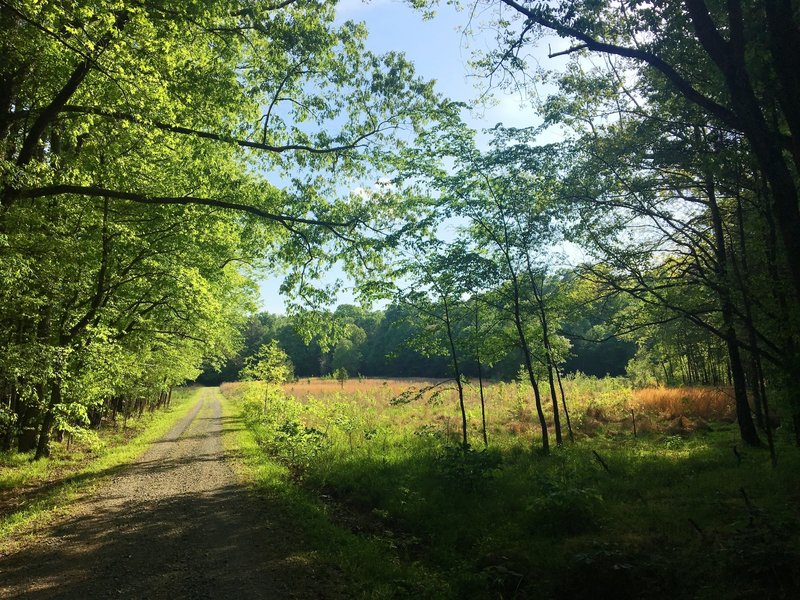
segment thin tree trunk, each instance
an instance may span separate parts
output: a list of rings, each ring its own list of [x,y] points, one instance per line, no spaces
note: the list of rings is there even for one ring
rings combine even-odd
[[[466,451],[469,446],[468,439],[467,420],[465,406],[463,385],[461,379],[461,373],[453,335],[448,303],[446,297],[442,296],[445,313],[445,323],[450,349],[454,375],[459,399],[462,423],[462,448]]]
[[[557,378],[562,404],[563,410],[565,415],[570,441],[574,443],[574,437],[569,414],[565,400],[565,394],[559,369],[557,367],[555,371]]]
[[[488,442],[486,418],[485,407],[485,400],[480,350],[480,330],[479,307],[476,295],[475,306],[475,331],[476,335],[475,350],[478,375],[481,410],[482,428],[482,434],[485,448],[488,448]]]
[[[739,344],[734,326],[734,311],[728,288],[728,261],[721,214],[716,199],[714,180],[709,176],[706,185],[715,243],[716,266],[718,278],[717,291],[721,307],[724,334],[730,360],[731,374],[733,381],[738,423],[742,440],[751,445],[759,445],[760,441],[752,417],[747,397],[746,382],[739,349]]]
[[[761,395],[760,384],[757,372],[756,360],[755,355],[751,353],[750,358],[747,379],[751,392],[753,400],[753,407],[755,411],[756,423],[759,429],[764,429],[765,425],[763,406]],[[752,338],[749,340],[752,342]]]
[[[523,325],[521,317],[521,311],[519,295],[519,283],[515,275],[512,280],[514,299],[514,318],[523,354],[525,365],[534,394],[536,411],[538,416],[542,437],[542,449],[545,454],[549,453],[549,435],[547,427],[547,423],[543,412],[540,392],[533,368],[532,357]]]
[[[538,308],[537,312],[542,330],[542,340],[546,356],[546,365],[553,412],[554,426],[556,438],[556,445],[561,446],[563,442],[557,396],[555,388],[553,373],[554,362],[549,339],[548,322],[545,310],[544,303],[543,292],[544,282],[542,282],[542,288],[539,287],[535,278],[529,256],[526,255],[526,266],[532,292]]]
[[[60,383],[54,380],[52,383],[50,401],[42,422],[36,451],[34,460],[38,460],[44,457],[50,456],[50,434],[54,419],[54,408],[61,400],[61,390]]]

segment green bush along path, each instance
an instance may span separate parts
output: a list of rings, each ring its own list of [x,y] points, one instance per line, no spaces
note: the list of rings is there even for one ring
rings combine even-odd
[[[218,389],[206,387],[189,413],[141,456],[87,496],[77,501],[64,516],[55,519],[34,537],[32,542],[0,559],[0,597],[60,598],[197,598],[332,597],[337,593],[333,574],[315,564],[315,555],[304,547],[301,538],[270,520],[270,506],[255,500],[239,482],[230,463],[236,460],[232,452],[226,452],[222,442],[223,431],[240,428],[237,418],[223,416]]]

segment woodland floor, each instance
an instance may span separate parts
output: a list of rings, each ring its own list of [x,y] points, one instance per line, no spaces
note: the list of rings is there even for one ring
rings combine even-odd
[[[266,500],[254,497],[238,481],[230,463],[237,458],[223,448],[222,435],[226,429],[243,427],[235,418],[223,417],[217,389],[205,389],[191,412],[139,459],[115,474],[111,480],[74,504],[67,513],[39,530],[12,553],[0,559],[0,598],[170,598],[340,598],[337,574],[315,560],[315,555],[285,521],[274,517]]]

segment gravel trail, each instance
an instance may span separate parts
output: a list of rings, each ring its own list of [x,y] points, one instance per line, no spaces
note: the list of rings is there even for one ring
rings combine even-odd
[[[227,461],[220,436],[224,427],[243,427],[236,419],[223,419],[218,390],[207,387],[190,413],[138,460],[120,471],[113,479],[76,504],[65,517],[42,531],[34,543],[0,560],[0,598],[170,598],[316,598],[337,597],[325,582],[325,571],[317,568],[313,555],[292,532],[269,522],[269,505],[250,496],[238,482]]]

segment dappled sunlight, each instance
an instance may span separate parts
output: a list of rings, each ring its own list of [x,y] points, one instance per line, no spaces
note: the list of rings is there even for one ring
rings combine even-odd
[[[22,547],[1,560],[0,593],[18,594],[21,589],[30,598],[108,596],[161,598],[194,597],[282,597],[309,592],[315,597],[326,596],[308,576],[324,570],[313,549],[308,547],[299,536],[278,529],[266,505],[255,500],[231,472],[229,462],[237,458],[237,449],[223,450],[221,432],[237,430],[236,418],[222,417],[216,391],[205,388],[191,411],[141,457],[131,464],[90,474],[104,483],[95,493],[80,500],[69,513],[41,532],[43,539]]]

